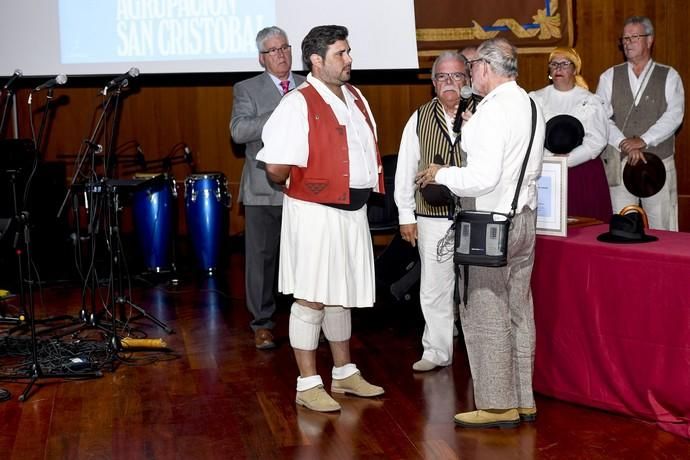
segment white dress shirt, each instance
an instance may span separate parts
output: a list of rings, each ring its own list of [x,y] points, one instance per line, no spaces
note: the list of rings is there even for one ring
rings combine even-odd
[[[459,196],[476,197],[476,209],[509,213],[514,195],[522,164],[524,160],[531,134],[531,110],[528,94],[513,81],[502,84],[494,89],[478,104],[476,112],[463,126],[461,146],[467,154],[467,165],[461,168],[457,167],[441,168],[435,176],[436,182],[449,187],[452,192]],[[537,103],[537,124],[532,148],[518,198],[517,213],[526,205],[534,211],[537,206],[537,194],[536,181],[541,172],[543,152],[545,123],[541,109]]]
[[[540,104],[546,121],[560,114],[567,114],[576,118],[582,123],[585,134],[581,145],[572,150],[567,157],[567,167],[577,166],[598,157],[608,143],[608,121],[610,114],[610,109],[604,101],[598,96],[581,87],[577,86],[567,91],[557,90],[552,84],[539,90],[530,93],[531,97]],[[545,155],[552,156],[553,154],[545,148]]]
[[[677,71],[670,66],[665,87],[665,94],[667,109],[655,124],[639,136],[647,145],[653,147],[658,145],[673,135],[682,121],[684,114],[684,88],[680,77]],[[634,72],[632,64],[627,63],[627,68],[631,91],[633,96],[638,95],[635,105],[637,105],[645,89],[653,68],[656,64],[651,58],[638,77]],[[597,89],[596,94],[609,104],[611,104],[614,70],[612,66],[601,75]],[[609,134],[608,143],[618,149],[625,136],[612,120],[609,120]]]

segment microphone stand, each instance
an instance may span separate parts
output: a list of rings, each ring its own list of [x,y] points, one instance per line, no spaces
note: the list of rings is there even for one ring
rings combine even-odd
[[[8,112],[11,106],[14,102],[14,92],[11,88],[7,88],[5,95],[5,99],[3,103],[2,115],[0,119],[0,137],[4,137],[5,127]]]
[[[26,201],[23,202],[23,211],[19,212],[18,207],[15,180],[13,183],[14,205],[18,228],[15,240],[15,249],[19,257],[19,263],[20,287],[25,281],[27,285],[26,297],[28,301],[28,309],[29,327],[31,335],[31,354],[32,364],[29,377],[30,381],[18,399],[21,402],[27,401],[34,384],[40,379],[45,378],[93,378],[102,376],[101,371],[72,373],[44,373],[38,358],[38,339],[36,331],[36,316],[33,293],[32,261],[29,214]],[[26,254],[26,280],[23,279],[22,261],[21,254]],[[35,166],[39,156],[38,144],[34,143],[35,157],[34,164]],[[31,182],[31,176],[27,180],[27,188]],[[23,252],[19,239],[23,239]],[[43,116],[45,121],[46,111]]]
[[[96,326],[96,294],[98,283],[97,275],[94,266],[96,250],[96,239],[98,224],[98,214],[101,204],[99,196],[100,186],[96,169],[96,155],[102,152],[100,147],[96,142],[100,136],[112,102],[115,97],[112,93],[103,104],[101,113],[88,139],[84,140],[77,157],[75,169],[66,194],[56,216],[59,218],[62,214],[70,197],[74,192],[76,182],[87,158],[91,158],[91,168],[90,181],[85,184],[85,200],[88,222],[87,231],[89,235],[90,246],[88,254],[89,260],[88,272],[84,276],[82,266],[80,229],[76,231],[77,239],[75,243],[78,256],[77,262],[77,269],[82,276],[84,287],[82,291],[82,299],[79,317],[83,323],[89,322],[92,326]],[[91,294],[91,312],[87,310],[86,301],[87,287],[90,283]],[[78,207],[75,203],[75,216],[76,226],[80,225]],[[119,91],[116,96],[119,97]]]
[[[41,150],[44,132],[49,112],[49,108],[52,101],[54,93],[53,88],[49,88],[47,92],[46,98],[46,102],[43,111],[39,131],[35,144],[37,152]]]

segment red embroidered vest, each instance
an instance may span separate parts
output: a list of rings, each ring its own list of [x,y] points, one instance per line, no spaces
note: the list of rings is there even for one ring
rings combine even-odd
[[[310,202],[336,204],[350,204],[349,179],[349,162],[346,127],[339,123],[331,108],[310,84],[299,90],[306,100],[308,112],[309,134],[309,160],[306,168],[294,166],[291,168],[289,185],[284,192],[290,197]],[[373,133],[373,126],[360,95],[347,83],[346,88],[356,97],[355,104],[363,114]],[[384,193],[383,176],[380,155],[376,144],[378,172],[378,193]]]

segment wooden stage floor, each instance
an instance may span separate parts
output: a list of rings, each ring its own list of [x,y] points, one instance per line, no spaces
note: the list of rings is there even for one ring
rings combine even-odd
[[[123,354],[114,371],[92,380],[39,379],[25,403],[17,400],[27,382],[2,379],[0,386],[12,392],[11,400],[0,403],[0,460],[52,459],[371,459],[619,459],[690,459],[690,443],[645,422],[538,396],[538,421],[507,430],[491,429],[472,430],[455,427],[452,418],[456,412],[473,409],[471,381],[462,341],[456,341],[454,365],[430,373],[414,374],[410,366],[421,354],[420,340],[423,324],[418,306],[381,301],[375,308],[353,314],[352,356],[367,379],[386,388],[385,396],[371,400],[336,396],[342,405],[342,412],[330,415],[308,411],[294,404],[297,371],[287,339],[288,303],[284,301],[278,312],[276,334],[280,346],[272,351],[256,351],[243,298],[242,257],[232,259],[230,269],[214,278],[181,275],[179,284],[133,281],[132,300],[176,331],[169,335],[146,318],[136,321],[135,326],[150,337],[162,337],[172,351]],[[34,295],[39,320],[50,315],[79,315],[81,288],[73,282],[45,288]],[[328,388],[330,381],[330,354],[325,343],[318,350],[319,370]],[[0,340],[6,339],[12,326],[0,324]],[[25,335],[27,330],[11,332],[12,337]],[[87,331],[98,338],[99,332]]]

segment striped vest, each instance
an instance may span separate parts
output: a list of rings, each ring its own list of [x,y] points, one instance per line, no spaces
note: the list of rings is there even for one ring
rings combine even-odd
[[[417,128],[417,134],[420,146],[420,159],[418,167],[418,172],[426,169],[428,165],[434,163],[434,157],[440,155],[444,164],[455,166],[466,166],[466,156],[460,147],[460,135],[458,134],[453,142],[452,135],[448,130],[442,105],[438,99],[434,98],[429,102],[421,106],[417,112],[418,119]],[[416,215],[426,217],[439,217],[448,218],[450,211],[448,205],[440,206],[433,206],[425,200],[418,189],[415,193],[416,209]],[[474,199],[463,198],[461,202],[463,209],[474,209]]]

